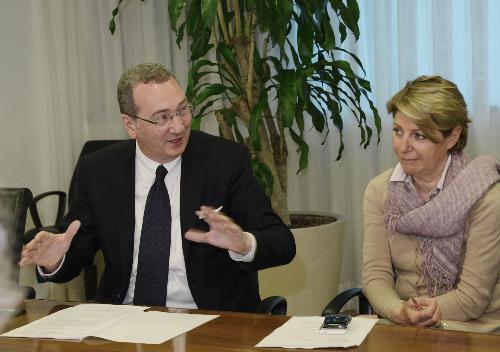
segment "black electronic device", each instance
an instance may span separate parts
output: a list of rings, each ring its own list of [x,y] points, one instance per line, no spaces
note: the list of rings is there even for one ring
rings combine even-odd
[[[320,328],[320,333],[333,334],[342,334],[346,332],[348,328],[351,321],[351,317],[346,314],[329,314],[331,315],[326,315],[323,323]]]

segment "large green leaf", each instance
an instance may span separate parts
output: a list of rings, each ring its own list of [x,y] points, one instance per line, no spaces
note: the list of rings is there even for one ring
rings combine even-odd
[[[200,21],[201,15],[201,5],[200,0],[192,0],[189,4],[187,11],[186,20],[186,33],[192,38],[198,35],[197,31],[204,27],[203,21]]]
[[[273,190],[273,186],[274,180],[272,174],[272,172],[268,166],[257,159],[253,158],[252,157],[251,164],[253,172],[262,188],[263,188],[266,194],[271,195]]]
[[[251,112],[250,122],[249,127],[249,135],[252,147],[255,150],[261,150],[261,144],[259,134],[259,130],[263,116],[263,109],[267,102],[267,91],[263,90],[260,96],[258,101],[253,108]]]
[[[359,21],[360,15],[359,7],[357,1],[358,0],[347,0],[347,6],[348,10],[352,17],[353,22],[357,23]],[[359,39],[359,33],[357,38],[356,36],[356,39]]]
[[[217,15],[216,13],[217,7],[217,0],[201,0],[201,15],[204,23],[204,27],[208,28],[212,28],[214,22]]]
[[[225,108],[221,110],[220,111],[224,118],[230,125],[233,129],[236,140],[240,143],[244,144],[244,139],[239,129],[238,123],[236,118],[237,116],[235,112],[231,110]]]
[[[203,102],[203,101],[209,97],[219,95],[225,92],[226,88],[224,85],[220,84],[211,84],[206,87],[198,94],[196,95],[192,101],[192,106],[196,106]]]
[[[116,28],[115,17],[118,15],[119,11],[120,4],[124,1],[123,0],[119,0],[119,1],[116,7],[112,11],[112,17],[109,23],[109,29],[112,35],[113,34],[114,34]]]
[[[184,8],[186,4],[186,0],[169,0],[168,3],[168,8],[170,24],[173,31],[177,32],[177,27],[176,25],[181,13]]]
[[[333,29],[332,30],[331,20],[327,13],[325,13],[321,18],[321,28],[323,35],[319,43],[323,49],[328,50],[326,51],[332,50],[335,46],[335,35]]]
[[[255,6],[257,18],[257,22],[260,30],[260,32],[265,33],[267,32],[269,27],[269,23],[271,22],[271,13],[266,1],[262,0],[259,0],[255,2]]]
[[[335,50],[341,51],[346,53],[352,58],[353,58],[360,68],[362,69],[364,75],[365,74],[366,76],[366,73],[362,64],[362,63],[358,57],[353,53],[349,51],[339,47],[335,47]],[[369,82],[368,83],[369,85]]]
[[[273,0],[268,3],[269,5],[268,9],[269,13],[269,21],[268,25],[269,31],[273,45],[278,45],[280,57],[288,60],[285,50],[285,45],[288,33],[291,27],[291,21],[293,13],[293,2],[289,0]]]
[[[191,45],[191,60],[196,60],[200,58],[206,54],[213,46],[213,44],[209,44],[211,33],[211,29],[204,27],[199,31],[199,34],[193,38],[193,41]]]
[[[291,127],[289,130],[291,136],[293,140],[297,145],[299,149],[299,169],[297,172],[297,174],[308,166],[308,157],[309,147],[301,135],[297,134]]]
[[[293,123],[295,112],[295,107],[297,102],[297,98],[296,79],[295,71],[292,69],[282,70],[282,71],[278,73],[279,88],[278,91],[279,107],[284,126],[290,128]]]
[[[180,47],[181,49],[181,43],[183,39],[184,35],[184,33],[186,22],[183,22],[179,27],[177,32],[176,43],[179,49]]]
[[[358,25],[357,20],[359,17],[359,9],[357,6],[357,4],[353,5],[353,1],[348,1],[351,7],[346,6],[342,1],[341,3],[339,13],[343,23],[348,27],[355,37],[356,40],[358,40],[360,34]]]
[[[350,65],[349,62],[348,62],[344,60],[336,60],[334,61],[333,61],[332,65],[339,68],[343,71],[344,71],[345,75],[350,78],[357,78],[359,77],[355,74]]]
[[[191,68],[188,73],[188,79],[186,93],[188,100],[192,101],[196,92],[195,88],[198,83],[200,78],[203,76],[203,72],[200,72],[201,68],[215,66],[217,65],[209,60],[200,60],[195,62]]]
[[[313,125],[318,132],[322,132],[324,129],[326,122],[325,116],[323,114],[314,104],[311,100],[308,100],[306,104],[307,104],[306,110],[310,115],[312,118]]]
[[[302,107],[303,104],[302,104],[300,100],[299,101],[297,105],[296,103],[295,116],[295,122],[302,136],[304,129],[305,125],[304,118],[304,110]]]
[[[297,44],[301,60],[304,64],[308,64],[311,62],[311,58],[313,54],[313,41],[314,33],[311,27],[312,20],[312,16],[307,8],[303,8],[297,20],[297,26],[298,24],[297,33]]]
[[[238,65],[235,53],[231,49],[225,42],[222,41],[218,43],[217,49],[217,53],[222,56],[222,57],[229,66],[233,69],[235,73],[240,74]],[[219,61],[223,61],[221,60],[219,59]]]
[[[212,105],[220,99],[213,99],[215,100],[211,100],[201,105],[201,107],[197,115],[198,115],[201,117],[205,116],[208,112],[207,111]]]
[[[343,23],[339,23],[339,31],[341,35],[340,42],[343,43],[347,37],[347,32],[346,27]]]

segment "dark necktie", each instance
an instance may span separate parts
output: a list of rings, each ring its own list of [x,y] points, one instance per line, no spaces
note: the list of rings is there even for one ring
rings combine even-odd
[[[148,194],[144,212],[143,219],[139,250],[137,271],[133,303],[137,305],[165,306],[166,301],[169,266],[169,260],[171,237],[171,213],[170,202],[168,192],[164,181],[167,171],[163,165],[159,165],[156,171],[156,178]]]

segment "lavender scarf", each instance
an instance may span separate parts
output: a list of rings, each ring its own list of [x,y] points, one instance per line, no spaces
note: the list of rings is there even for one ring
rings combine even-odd
[[[443,190],[426,203],[422,202],[415,188],[407,182],[389,182],[388,189],[388,209],[383,221],[388,225],[389,234],[400,233],[418,236],[421,251],[424,260],[423,269],[424,280],[427,286],[429,295],[433,297],[449,291],[455,287],[459,274],[460,260],[465,238],[465,225],[469,212],[474,205],[491,186],[500,180],[500,164],[493,156],[481,156],[467,164],[465,156],[461,153],[452,153],[452,159],[446,175]]]

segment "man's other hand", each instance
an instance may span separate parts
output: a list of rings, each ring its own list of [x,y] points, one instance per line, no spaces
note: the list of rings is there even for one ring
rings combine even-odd
[[[65,233],[59,234],[54,234],[44,231],[38,232],[34,239],[24,246],[21,255],[21,259],[19,263],[21,266],[33,263],[42,267],[46,273],[51,273],[59,266],[64,256],[68,250],[72,240],[79,229],[81,225],[80,221],[74,220],[68,227]]]

